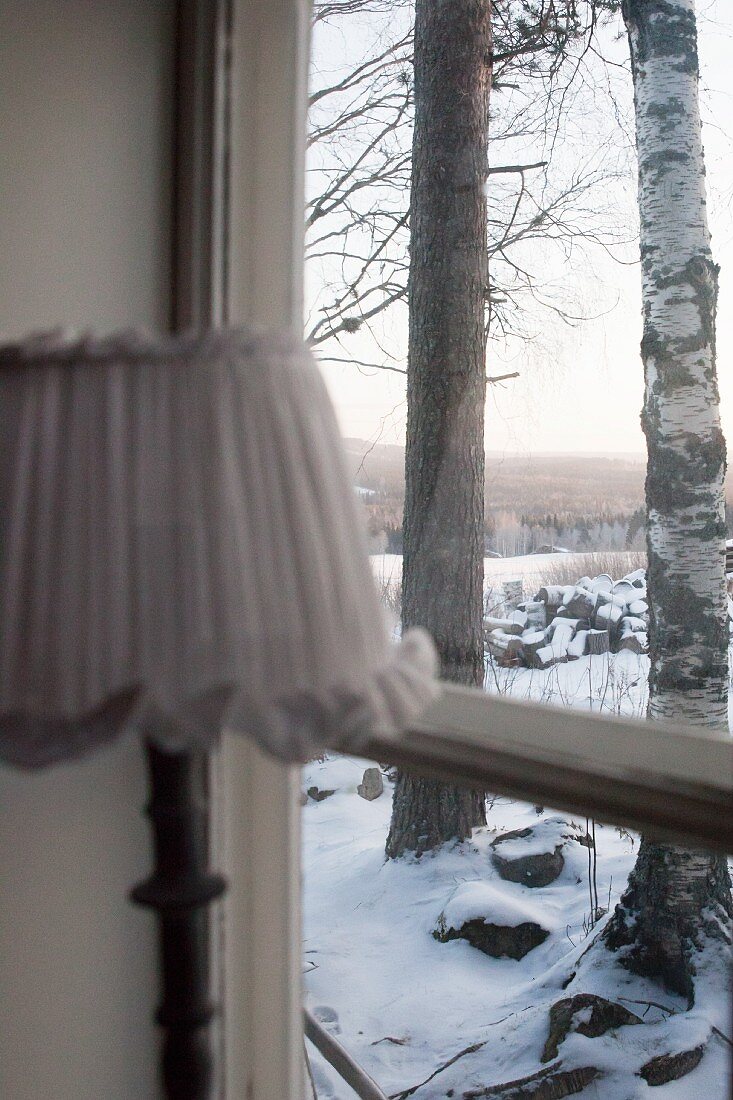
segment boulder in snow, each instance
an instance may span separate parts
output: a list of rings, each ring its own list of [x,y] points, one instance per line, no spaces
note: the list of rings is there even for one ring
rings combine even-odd
[[[550,933],[540,907],[515,900],[504,891],[482,881],[462,883],[453,894],[439,917],[434,937],[443,943],[461,938],[491,957],[508,957],[518,960],[545,941]]]
[[[316,802],[322,801],[336,793],[334,789],[320,789],[315,785],[308,788],[307,795]]]
[[[378,767],[370,767],[364,770],[362,781],[357,787],[357,791],[358,795],[368,801],[372,801],[380,797],[384,789],[383,781],[381,772]]]
[[[522,884],[533,888],[547,886],[558,878],[564,867],[563,847],[570,840],[577,839],[568,823],[561,818],[551,817],[530,827],[501,834],[492,841],[492,862],[499,874],[504,880]]]
[[[547,1062],[556,1058],[561,1044],[570,1033],[575,1032],[591,1038],[600,1037],[610,1030],[625,1025],[641,1024],[642,1020],[623,1006],[597,995],[581,993],[561,1000],[552,1005],[550,1012],[550,1030],[541,1057],[541,1062]]]

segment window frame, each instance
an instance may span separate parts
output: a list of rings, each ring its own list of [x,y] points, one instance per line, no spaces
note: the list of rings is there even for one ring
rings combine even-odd
[[[251,324],[302,329],[303,224],[310,3],[304,0],[179,0],[179,43],[186,43],[180,70],[176,196],[177,300],[174,316],[189,323]],[[360,750],[366,758],[394,763],[428,776],[479,787],[642,830],[665,840],[733,851],[733,743],[704,730],[637,721],[501,699],[479,690],[445,685],[439,698],[400,740],[372,736]],[[297,1100],[305,1094],[302,1048],[300,938],[299,771],[266,758],[243,739],[226,738],[212,765],[213,857],[231,877],[217,950],[224,1011],[221,1046],[226,1094],[261,1100]]]

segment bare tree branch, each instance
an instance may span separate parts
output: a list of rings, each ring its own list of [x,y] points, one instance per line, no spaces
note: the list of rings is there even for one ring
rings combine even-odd
[[[604,210],[608,180],[627,171],[627,164],[612,165],[613,152],[600,148],[594,161],[568,175],[559,141],[579,88],[609,98],[612,78],[600,64],[596,39],[597,22],[615,6],[615,0],[494,0],[494,93],[491,122],[492,163],[486,172],[489,212],[487,245],[493,281],[487,293],[487,325],[492,339],[530,334],[537,307],[572,325],[585,315],[559,283],[543,286],[535,266],[553,253],[570,263],[577,248],[600,247],[613,255],[631,234],[618,231],[617,211]],[[329,72],[316,70],[311,98],[307,256],[318,289],[307,328],[309,342],[322,348],[364,330],[379,344],[378,322],[407,296],[410,154],[413,106],[411,62],[412,34],[409,5],[399,0],[316,0],[313,25],[343,28],[346,38],[355,26],[364,37],[361,55]],[[589,63],[605,75],[601,87]],[[398,369],[373,362],[366,369]],[[522,155],[541,150],[541,157]]]

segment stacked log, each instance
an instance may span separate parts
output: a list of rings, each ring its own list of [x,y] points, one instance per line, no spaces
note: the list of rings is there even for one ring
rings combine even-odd
[[[529,601],[524,605],[527,616],[527,629],[535,631],[540,630],[544,630],[547,624],[547,609],[545,604],[540,601]]]
[[[606,573],[593,578],[583,577],[574,585],[548,585],[540,588],[533,600],[521,602],[504,617],[486,615],[484,622],[487,647],[491,655],[502,665],[546,669],[567,661],[624,650],[639,654],[647,652],[648,611],[645,571],[637,570],[616,582]]]
[[[539,650],[546,646],[546,630],[540,630],[527,632],[522,638],[525,663],[528,667],[541,667],[539,661],[536,656]]]
[[[647,652],[648,647],[646,643],[646,636],[638,633],[630,633],[623,635],[619,643],[619,650],[627,650],[637,654],[641,654]]]
[[[517,622],[512,618],[500,618],[488,615],[484,617],[484,625],[486,630],[490,633],[497,631],[501,631],[507,634],[520,635],[523,633],[524,627],[521,622]]]
[[[523,582],[520,578],[504,582],[504,601],[507,608],[514,610],[522,602],[523,596]]]
[[[570,597],[566,600],[564,605],[567,609],[569,616],[579,618],[590,619],[596,610],[597,600],[597,594],[578,585],[574,590]]]
[[[571,586],[555,586],[553,585],[540,588],[535,599],[546,606],[548,617],[554,617],[557,611],[565,602],[565,597],[568,591],[572,590]]]
[[[620,624],[623,617],[623,609],[613,602],[609,602],[598,607],[595,617],[595,625],[597,629],[617,633],[620,629]]]
[[[588,653],[588,638],[590,633],[590,629],[579,629],[568,646],[568,660],[576,660]]]
[[[587,641],[587,653],[591,655],[598,655],[609,652],[610,648],[610,635],[607,630],[597,629],[593,629],[588,632]]]

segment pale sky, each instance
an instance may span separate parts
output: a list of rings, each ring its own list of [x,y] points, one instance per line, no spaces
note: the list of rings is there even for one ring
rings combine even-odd
[[[623,267],[597,248],[566,274],[576,296],[580,296],[585,316],[597,318],[580,322],[574,329],[537,320],[544,330],[536,341],[510,348],[490,346],[487,371],[491,375],[519,369],[520,378],[488,390],[486,426],[486,450],[506,452],[644,452],[644,439],[638,423],[644,389],[639,348],[641,333],[640,275],[637,263]],[[718,324],[718,365],[724,430],[733,453],[733,142],[733,86],[730,75],[733,46],[733,0],[703,0],[698,5],[700,51],[703,74],[703,110],[709,210],[715,258],[721,267]],[[405,416],[404,380],[398,375],[378,371],[366,378],[352,367],[325,365],[324,372],[344,435],[403,444]],[[633,217],[635,178],[618,187],[618,203]],[[406,345],[405,312],[393,319],[390,336],[397,345]],[[354,355],[369,359],[368,347],[359,345],[360,334],[348,344]],[[625,255],[635,261],[636,244]]]

